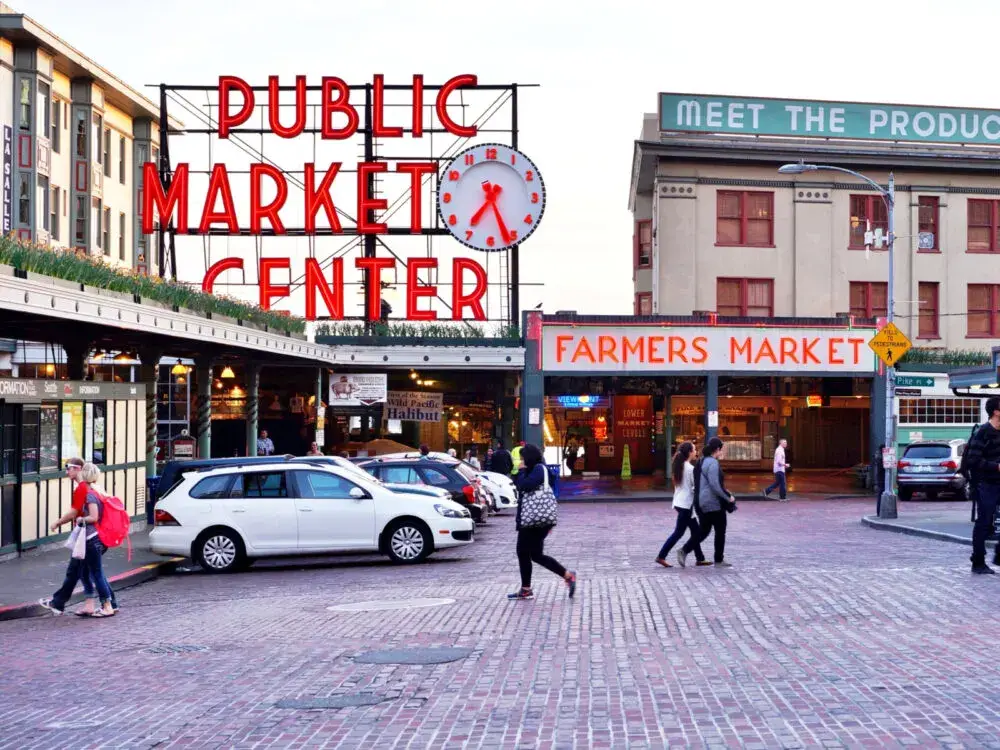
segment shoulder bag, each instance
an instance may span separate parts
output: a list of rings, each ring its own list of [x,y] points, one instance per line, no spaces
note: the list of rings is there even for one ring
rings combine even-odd
[[[543,485],[531,492],[524,495],[520,501],[520,528],[533,528],[554,526],[557,524],[558,506],[555,495],[550,485],[547,468],[543,465]]]

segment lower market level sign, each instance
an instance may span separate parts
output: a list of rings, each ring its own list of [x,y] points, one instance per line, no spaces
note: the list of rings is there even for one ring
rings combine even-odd
[[[912,346],[909,340],[895,324],[890,322],[876,334],[869,343],[869,346],[887,367],[893,367],[905,354]]]

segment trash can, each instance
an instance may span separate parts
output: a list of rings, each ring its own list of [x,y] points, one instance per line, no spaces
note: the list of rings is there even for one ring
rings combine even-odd
[[[156,476],[146,478],[146,510],[147,524],[152,527],[154,520],[154,510],[156,499],[156,494],[160,478]]]
[[[558,498],[560,495],[560,464],[546,464],[546,467],[549,473],[549,479],[554,495]]]

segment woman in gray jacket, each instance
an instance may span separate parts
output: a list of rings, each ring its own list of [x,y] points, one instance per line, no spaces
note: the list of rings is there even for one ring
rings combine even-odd
[[[732,567],[724,558],[725,540],[727,521],[727,513],[736,509],[735,497],[725,489],[724,478],[720,463],[724,450],[724,445],[718,437],[711,437],[702,450],[703,457],[696,472],[696,505],[698,509],[700,533],[696,539],[693,535],[681,550],[681,556],[686,557],[695,547],[703,542],[714,528],[715,532],[714,545],[714,564],[718,567]]]

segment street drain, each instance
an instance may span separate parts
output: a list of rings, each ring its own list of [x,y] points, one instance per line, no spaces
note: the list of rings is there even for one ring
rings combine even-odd
[[[389,664],[412,665],[430,665],[454,662],[468,657],[473,652],[473,648],[447,647],[439,648],[424,648],[394,649],[365,652],[354,657],[355,661],[359,663],[388,665]]]
[[[158,655],[174,654],[195,653],[206,652],[210,650],[208,646],[183,644],[164,644],[145,648],[140,650],[140,653]]]
[[[373,706],[394,698],[365,694],[347,694],[318,698],[288,699],[281,700],[275,703],[275,707],[281,709],[298,709],[302,710],[319,709],[338,709],[343,708]]]
[[[384,600],[358,602],[329,606],[326,610],[334,612],[358,612],[403,609],[411,609],[446,605],[455,603],[455,599],[447,598],[412,598],[414,599]]]

